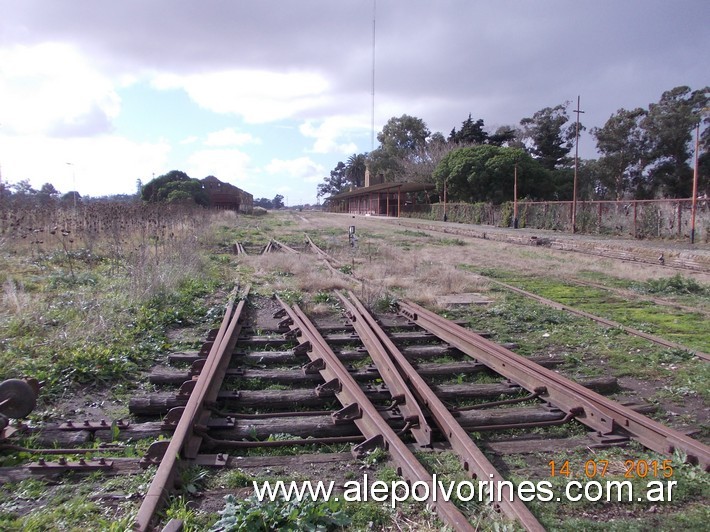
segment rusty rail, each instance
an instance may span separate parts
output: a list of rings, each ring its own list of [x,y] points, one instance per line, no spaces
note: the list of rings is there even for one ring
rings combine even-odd
[[[292,254],[299,254],[299,252],[295,249],[282,242],[272,238],[272,242],[276,245],[278,249],[282,249]]]
[[[329,263],[333,263],[337,267],[342,266],[342,263],[323,250],[315,244],[307,233],[305,233],[306,240],[308,245],[316,254]]]
[[[344,305],[347,311],[346,315],[352,324],[359,337],[376,366],[380,376],[386,384],[397,406],[407,422],[411,423],[411,432],[417,442],[422,446],[429,446],[431,442],[431,430],[419,405],[382,344],[377,338],[373,330],[363,318],[359,315],[358,308],[345,297],[339,290],[336,294]]]
[[[704,360],[710,361],[710,354],[697,350],[688,347],[619,323],[554,301],[505,283],[486,277],[484,278],[493,283],[506,289],[535,300],[545,305],[558,310],[562,310],[578,316],[584,317],[612,328],[619,328],[625,331],[626,333],[640,337],[667,348],[676,349],[687,351]]]
[[[698,464],[706,470],[710,470],[710,447],[679,432],[650,419],[630,409],[504,348],[409,301],[399,301],[399,309],[401,314],[469,356],[485,364],[498,373],[515,382],[530,392],[537,393],[551,404],[567,413],[576,413],[576,419],[601,435],[620,434],[634,439],[653,451],[671,455],[676,449],[684,452],[689,462]]]
[[[348,294],[352,302],[349,306],[355,314],[354,324],[358,322],[369,328],[382,348],[396,364],[404,379],[409,383],[420,403],[428,408],[441,432],[449,442],[454,452],[458,455],[467,474],[473,479],[480,478],[496,483],[504,480],[501,476],[435,393],[418,373],[404,355],[395,345],[353,293]],[[527,531],[540,531],[545,530],[521,500],[507,500],[504,496],[501,501],[497,501],[493,506],[510,518],[517,520]]]
[[[187,453],[194,454],[195,438],[200,438],[193,433],[196,422],[202,417],[206,401],[212,396],[216,397],[233,348],[241,328],[240,319],[251,286],[246,286],[242,300],[234,311],[234,300],[236,296],[236,290],[232,293],[223,319],[209,353],[203,370],[198,379],[181,416],[178,424],[161,460],[157,471],[135,518],[134,529],[143,532],[149,529],[156,512],[171,489],[180,461],[180,455],[184,458]]]
[[[333,389],[344,408],[333,414],[334,421],[353,421],[367,439],[353,449],[354,453],[381,446],[388,450],[397,467],[398,473],[411,482],[424,482],[431,486],[433,482],[432,477],[383,418],[379,412],[357,384],[314,326],[297,305],[292,308],[277,298],[291,320],[291,329],[296,332],[302,344],[310,344],[307,354],[313,363],[319,365],[319,370],[329,388]],[[470,531],[474,530],[463,514],[449,501],[445,501],[441,493],[435,498],[430,491],[427,502],[437,513],[446,524],[460,531]]]
[[[336,268],[341,268],[343,264],[320,248],[312,241],[308,234],[305,234],[308,246],[320,257],[324,265],[333,273],[341,277],[356,281],[363,284],[363,281],[353,275],[349,275]],[[333,264],[338,267],[333,267]]]

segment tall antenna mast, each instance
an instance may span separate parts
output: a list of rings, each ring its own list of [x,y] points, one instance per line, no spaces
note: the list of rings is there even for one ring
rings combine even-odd
[[[375,141],[375,54],[376,32],[376,0],[373,0],[373,9],[372,32],[372,77],[371,95],[372,99],[371,106],[371,151],[374,151]]]

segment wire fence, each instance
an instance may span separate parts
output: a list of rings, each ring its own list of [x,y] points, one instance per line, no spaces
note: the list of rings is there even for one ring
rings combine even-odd
[[[577,201],[576,230],[581,233],[592,234],[630,236],[636,238],[689,239],[691,233],[692,199],[663,199],[659,200],[594,201]],[[484,203],[462,203],[405,205],[400,216],[439,220],[464,223],[490,225],[501,227],[513,227],[514,207],[512,201],[499,205]],[[572,231],[572,201],[542,202],[520,201],[518,205],[518,227],[564,231]],[[699,199],[696,207],[695,242],[710,242],[710,200]]]

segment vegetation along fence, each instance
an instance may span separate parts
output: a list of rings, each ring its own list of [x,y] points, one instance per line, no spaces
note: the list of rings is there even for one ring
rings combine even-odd
[[[632,236],[639,239],[648,238],[689,239],[691,229],[692,199],[665,199],[661,200],[593,201],[577,201],[577,232],[591,234]],[[445,212],[448,221],[453,222],[513,227],[513,202],[507,202],[500,205],[485,203],[448,203],[445,208],[443,203],[419,205],[409,205],[402,211],[401,216],[443,221]],[[518,220],[520,228],[529,228],[568,231],[572,230],[572,201],[544,202],[518,201]],[[696,242],[710,242],[710,200],[702,199],[697,202],[695,229]]]

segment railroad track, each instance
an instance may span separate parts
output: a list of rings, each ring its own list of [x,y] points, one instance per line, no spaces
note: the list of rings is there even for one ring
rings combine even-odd
[[[446,234],[498,241],[510,244],[529,246],[540,246],[556,250],[572,252],[618,260],[631,263],[643,263],[677,271],[710,273],[710,254],[691,249],[677,249],[670,247],[652,247],[628,245],[619,245],[613,241],[593,240],[577,240],[549,232],[540,232],[545,236],[531,235],[529,231],[523,232],[506,231],[496,228],[477,227],[451,223],[445,224],[422,221],[411,218],[401,218],[392,220],[382,217],[380,220],[398,224],[400,226]]]
[[[578,385],[549,370],[560,360],[534,360],[523,358],[479,335],[407,301],[398,302],[400,318],[372,316],[352,292],[335,294],[345,310],[347,323],[317,326],[300,307],[279,300],[278,323],[268,335],[254,333],[269,326],[245,327],[248,286],[233,295],[219,329],[211,333],[199,351],[173,356],[173,362],[190,368],[154,373],[152,379],[163,391],[131,400],[131,410],[140,422],[124,423],[84,420],[23,429],[47,449],[38,450],[43,459],[0,471],[0,480],[73,473],[134,474],[147,466],[158,468],[136,516],[136,529],[147,530],[162,526],[169,530],[179,529],[179,522],[159,523],[159,510],[174,487],[181,469],[194,464],[215,468],[249,467],[249,459],[237,460],[235,454],[252,447],[354,443],[353,452],[358,456],[380,446],[386,449],[399,474],[412,484],[432,481],[432,476],[411,450],[432,447],[449,449],[457,455],[468,478],[505,481],[469,434],[515,429],[524,430],[578,421],[591,429],[589,437],[564,442],[562,446],[603,447],[635,440],[661,454],[683,451],[689,461],[709,470],[709,447],[640,415],[649,407],[626,407],[600,394],[614,389],[613,379],[598,379]],[[111,457],[112,448],[96,448],[91,442],[110,432],[117,441],[171,436],[155,442],[141,459]],[[493,507],[528,530],[544,529],[522,501],[492,500]],[[457,530],[472,530],[471,517],[449,502],[430,500],[426,500],[445,523]],[[485,371],[502,376],[495,384],[437,384],[437,379],[455,375],[475,375]],[[285,390],[244,389],[246,382],[256,380],[292,386]],[[308,457],[315,463],[353,460],[344,453],[330,454],[325,457]],[[265,457],[255,461],[261,464],[284,462],[283,457]],[[48,459],[49,448],[70,458]],[[431,362],[444,355],[457,359],[452,363]],[[278,433],[289,433],[288,439],[269,439]],[[79,458],[84,447],[91,453],[91,459]],[[12,445],[9,435],[2,444],[8,450]]]
[[[645,339],[654,344],[671,349],[686,351],[703,360],[710,361],[710,354],[704,352],[638,329],[555,301],[500,281],[487,276],[480,276],[491,283],[555,309],[564,311],[574,315],[590,319],[607,327],[623,330],[627,334]],[[322,250],[306,234],[307,248],[313,250],[322,259],[324,263],[333,273],[343,274],[331,265],[339,263],[336,259]],[[677,308],[682,310],[706,315],[704,311],[683,306],[661,300],[650,298],[655,304]],[[598,284],[575,280],[567,280],[576,284],[600,287]],[[364,283],[363,279],[353,277],[357,282]],[[630,293],[625,296],[630,298]]]

